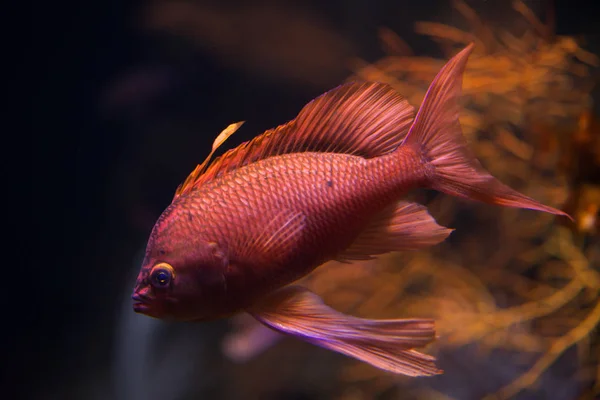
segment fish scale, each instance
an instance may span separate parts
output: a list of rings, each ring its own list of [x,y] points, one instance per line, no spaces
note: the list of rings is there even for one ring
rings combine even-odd
[[[308,235],[314,235],[318,238],[330,236],[356,235],[346,230],[334,230],[335,227],[328,227],[327,220],[337,220],[353,213],[364,213],[363,208],[374,208],[369,198],[380,189],[364,183],[369,181],[369,164],[363,158],[341,154],[300,153],[281,156],[261,161],[220,177],[199,190],[190,193],[180,201],[180,212],[186,212],[189,204],[195,204],[196,219],[206,221],[226,218],[226,225],[235,226],[237,235],[251,236],[258,227],[244,225],[259,209],[267,220],[277,213],[283,207],[309,215]],[[209,223],[200,228],[206,231],[197,233],[213,234],[214,240],[219,241],[226,238],[219,237],[223,232],[205,232],[215,225]],[[206,192],[214,194],[209,201],[204,201]]]

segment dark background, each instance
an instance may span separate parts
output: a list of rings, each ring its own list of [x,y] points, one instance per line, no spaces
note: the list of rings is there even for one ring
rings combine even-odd
[[[110,361],[116,310],[140,251],[157,216],[170,201],[176,187],[205,155],[215,135],[232,121],[248,120],[243,129],[230,140],[229,147],[292,118],[305,102],[343,80],[351,71],[340,70],[312,84],[299,79],[265,75],[245,67],[243,58],[237,64],[220,59],[210,47],[182,50],[177,47],[187,45],[165,35],[147,32],[138,25],[143,2],[106,0],[75,3],[41,2],[35,6],[32,29],[34,65],[31,117],[34,149],[31,176],[40,176],[33,190],[31,215],[37,241],[18,250],[34,256],[25,281],[10,291],[12,304],[20,304],[18,315],[8,332],[7,357],[3,357],[5,390],[26,398],[69,385],[90,369],[104,370]],[[284,2],[294,9],[308,10],[345,38],[354,54],[371,61],[382,55],[376,33],[378,27],[389,26],[420,52],[434,47],[412,32],[413,20],[433,20],[452,11],[446,2],[420,1],[396,1],[311,1]],[[557,34],[594,36],[599,31],[594,19],[599,10],[590,10],[590,1],[555,1]],[[224,7],[235,7],[243,1],[228,1]],[[258,2],[270,8],[271,2]]]

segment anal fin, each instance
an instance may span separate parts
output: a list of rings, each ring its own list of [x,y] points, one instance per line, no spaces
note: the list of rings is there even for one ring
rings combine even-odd
[[[324,304],[321,298],[307,289],[297,286],[289,286],[272,294],[247,311],[263,324],[275,330],[304,340],[311,343],[357,359],[389,372],[413,376],[428,376],[443,373],[435,366],[435,357],[413,350],[414,347],[423,347],[435,339],[434,321],[429,319],[400,319],[380,320],[364,319],[346,315],[336,311]]]
[[[349,248],[345,250],[335,258],[339,261],[366,260],[377,255],[395,251],[416,250],[434,245],[443,241],[453,230],[439,225],[428,212],[425,206],[416,203],[404,202],[399,202],[384,210],[375,217]]]

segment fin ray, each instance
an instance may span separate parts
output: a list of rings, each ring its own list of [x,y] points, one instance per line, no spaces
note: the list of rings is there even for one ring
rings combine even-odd
[[[462,93],[462,78],[468,58],[474,47],[471,43],[446,63],[436,76],[430,85],[412,126],[402,144],[412,147],[426,162],[431,167],[429,184],[435,189],[456,196],[487,203],[505,206],[531,209],[571,217],[562,211],[545,205],[512,189],[498,180],[486,171],[469,149],[463,135],[459,120],[460,108],[460,97]]]
[[[344,262],[356,260],[371,260],[373,256],[394,251],[416,250],[434,245],[443,241],[453,230],[440,226],[428,212],[425,206],[419,204],[401,201],[379,213],[359,236],[352,245],[337,256],[336,260]]]
[[[301,212],[295,212],[283,209],[273,217],[266,221],[261,217],[256,218],[255,225],[263,227],[258,234],[250,238],[246,238],[245,242],[239,243],[237,247],[240,251],[240,258],[251,258],[259,260],[263,257],[268,254],[283,258],[293,249],[295,243],[302,233],[306,224],[306,216]]]
[[[427,376],[442,373],[435,365],[435,357],[413,350],[414,347],[423,347],[435,339],[434,321],[429,319],[407,319],[373,320],[349,316],[336,311],[325,305],[319,296],[304,288],[297,286],[289,286],[276,292],[262,301],[248,312],[265,325],[275,330],[357,359],[387,371],[412,376]]]
[[[414,116],[414,109],[408,101],[387,84],[375,82],[351,82],[330,90],[307,104],[292,121],[270,130],[228,151],[214,160],[203,173],[195,171],[193,178],[178,190],[177,196],[187,192],[225,173],[262,159],[283,154],[308,151],[345,153],[370,158],[388,153],[397,148],[407,133]]]
[[[192,189],[199,176],[201,176],[215,151],[234,133],[243,125],[245,121],[238,121],[240,122],[233,123],[227,126],[216,138],[213,143],[211,151],[202,164],[199,164],[189,175],[186,179],[176,190],[174,198],[176,198],[180,195]]]

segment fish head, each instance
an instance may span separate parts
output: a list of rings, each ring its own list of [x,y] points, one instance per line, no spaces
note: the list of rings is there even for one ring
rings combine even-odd
[[[186,321],[215,319],[221,316],[224,302],[226,289],[225,274],[228,264],[227,256],[218,243],[195,235],[184,234],[176,229],[163,229],[158,222],[151,235],[133,293],[132,294],[134,312],[161,319]]]

